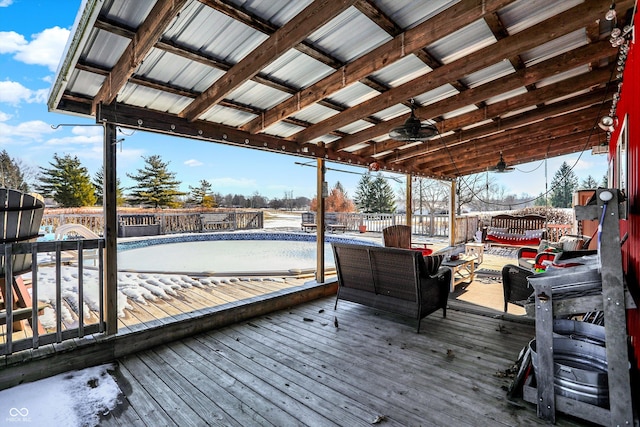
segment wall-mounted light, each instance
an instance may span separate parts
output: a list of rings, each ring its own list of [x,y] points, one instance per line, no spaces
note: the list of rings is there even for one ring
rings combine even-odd
[[[603,116],[598,123],[598,126],[603,130],[608,132],[612,132],[615,128],[614,126],[615,124],[615,120],[613,117],[609,116]]]

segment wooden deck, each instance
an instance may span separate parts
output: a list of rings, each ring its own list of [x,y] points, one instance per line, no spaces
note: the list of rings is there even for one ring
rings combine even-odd
[[[120,358],[115,376],[124,394],[123,401],[116,410],[106,416],[100,425],[111,426],[205,425],[246,426],[252,425],[369,426],[378,418],[387,426],[496,426],[545,425],[536,415],[535,407],[522,401],[507,402],[505,390],[512,381],[505,374],[512,366],[522,348],[534,335],[533,326],[450,309],[445,320],[438,311],[424,319],[421,334],[415,334],[415,320],[379,312],[361,305],[340,301],[337,312],[333,310],[334,298],[328,297]],[[560,414],[557,426],[585,425],[580,421]]]

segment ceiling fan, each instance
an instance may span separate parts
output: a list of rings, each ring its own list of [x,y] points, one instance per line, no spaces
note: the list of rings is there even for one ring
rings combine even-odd
[[[511,172],[516,169],[513,167],[508,167],[506,163],[503,158],[502,152],[500,152],[500,159],[496,165],[488,169],[490,170],[490,171],[498,173],[504,173]]]
[[[391,130],[388,136],[392,139],[400,141],[424,141],[436,135],[438,132],[437,128],[431,123],[422,124],[420,120],[414,114],[415,107],[412,99],[411,104],[411,115],[404,123],[404,124]]]

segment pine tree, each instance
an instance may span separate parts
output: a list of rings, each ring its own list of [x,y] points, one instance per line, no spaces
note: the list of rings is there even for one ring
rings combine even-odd
[[[95,190],[96,202],[99,206],[103,204],[103,187],[104,180],[103,167],[95,173],[92,182],[94,186]],[[116,183],[116,202],[117,206],[122,206],[125,202],[124,193],[119,178],[117,178]]]
[[[24,169],[19,160],[10,157],[6,150],[2,150],[0,153],[0,187],[18,190],[24,192],[29,192],[29,186],[26,182],[23,169]]]
[[[212,184],[206,180],[202,180],[199,182],[199,186],[195,187],[189,186],[190,194],[189,201],[203,207],[211,208],[216,206],[214,198],[212,194]]]
[[[90,176],[87,169],[81,165],[80,161],[77,156],[72,157],[68,154],[63,157],[59,157],[56,152],[53,162],[48,162],[53,168],[47,168],[41,167],[40,183],[37,187],[37,190],[46,197],[51,197],[60,205],[64,207],[75,207],[92,206],[96,204],[95,188],[91,182]]]
[[[598,183],[590,174],[587,178],[582,181],[580,185],[580,189],[594,189],[598,187]]]
[[[373,183],[373,190],[375,203],[374,204],[375,208],[374,212],[381,213],[391,213],[395,212],[395,195],[393,190],[384,177],[379,173]]]
[[[356,191],[355,201],[356,205],[361,212],[368,213],[391,213],[395,211],[395,195],[392,188],[381,174],[378,174],[376,178],[372,179],[371,174],[367,173],[362,176],[359,182]]]
[[[374,206],[373,190],[372,186],[373,182],[371,176],[371,174],[367,172],[361,178],[358,183],[356,190],[356,194],[354,199],[356,206],[361,212],[365,213],[369,213],[373,212]]]
[[[578,178],[566,162],[563,162],[559,170],[555,174],[551,184],[552,191],[551,192],[551,206],[561,208],[568,208],[572,206],[573,193],[578,187]]]
[[[156,155],[147,157],[143,157],[145,164],[143,169],[138,169],[137,174],[127,174],[128,177],[134,180],[137,184],[132,188],[130,200],[131,204],[139,204],[156,207],[174,206],[177,202],[176,197],[187,194],[178,190],[180,182],[175,179],[175,173],[167,171],[168,163],[163,162],[160,156]]]

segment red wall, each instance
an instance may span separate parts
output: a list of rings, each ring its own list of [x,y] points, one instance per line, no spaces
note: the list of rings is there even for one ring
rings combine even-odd
[[[640,54],[637,44],[632,40],[626,62],[623,77],[620,98],[616,108],[616,115],[620,123],[612,134],[610,148],[610,158],[611,164],[616,165],[617,142],[619,138],[623,119],[627,116],[627,130],[629,138],[629,143],[627,155],[628,178],[627,183],[628,209],[628,220],[621,220],[620,226],[622,235],[628,232],[628,238],[622,247],[623,268],[625,272],[627,285],[636,298],[636,303],[640,303],[640,280],[640,152]],[[640,370],[640,308],[627,311],[628,331],[631,338],[636,367]],[[636,15],[635,24],[639,21]],[[636,24],[636,33],[638,28]]]

